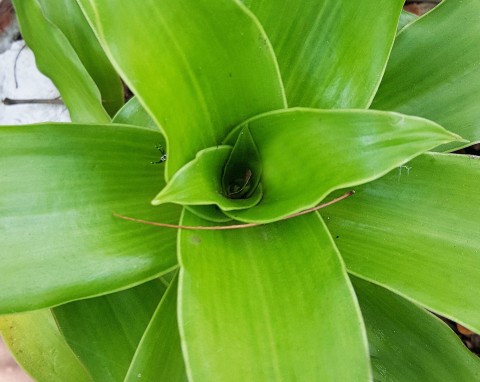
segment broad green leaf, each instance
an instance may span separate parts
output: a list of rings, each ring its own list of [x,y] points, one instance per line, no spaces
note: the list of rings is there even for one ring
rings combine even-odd
[[[430,12],[403,30],[396,39],[386,71],[380,87],[371,107],[375,109],[393,110],[408,114],[421,116],[432,120],[472,142],[480,142],[480,108],[477,103],[480,98],[480,48],[480,24],[478,16],[480,12],[480,2],[476,0],[445,0]],[[441,150],[450,150],[468,145],[460,142],[441,147]]]
[[[227,215],[238,220],[252,222],[266,222],[278,219],[314,206],[333,190],[345,187],[350,187],[370,181],[379,177],[417,155],[439,145],[459,138],[433,122],[420,118],[393,113],[364,110],[323,110],[295,108],[261,115],[247,121],[239,127],[248,126],[262,160],[263,174],[261,180],[263,187],[263,197],[260,203],[249,209],[228,212]],[[226,140],[230,145],[237,130]]]
[[[370,374],[367,345],[361,317],[353,291],[337,251],[325,226],[316,213],[297,218],[257,227],[232,231],[181,231],[179,238],[179,261],[181,265],[179,284],[179,325],[188,377],[193,381],[339,381],[368,381]],[[210,224],[185,210],[182,222],[186,225],[206,225]]]
[[[285,86],[289,106],[298,106],[322,108],[366,108],[370,103],[380,82],[395,37],[398,20],[404,0],[374,1],[342,1],[334,0],[312,1],[285,0],[281,2],[274,0],[242,0],[259,19],[271,41],[278,60],[281,73]]]
[[[199,150],[219,144],[232,128],[246,119],[259,113],[285,107],[284,93],[276,61],[268,39],[254,17],[238,1],[224,0],[166,0],[162,1],[148,0],[140,2],[125,1],[120,4],[107,0],[78,0],[114,65],[145,108],[165,133],[169,155],[166,178],[170,178],[177,170],[194,158]]]
[[[382,382],[405,382],[418,381],[427,382],[450,381],[475,381],[480,380],[480,359],[469,351],[451,329],[437,317],[395,294],[381,287],[353,277],[352,280],[366,326],[375,381]]]
[[[152,202],[153,205],[158,205],[166,203],[175,203],[183,205],[206,205],[215,204],[225,211],[248,208],[253,206],[259,202],[262,197],[262,188],[260,185],[249,199],[230,199],[226,197],[223,189],[222,180],[223,170],[232,151],[232,147],[223,145],[210,148],[200,151],[195,159],[183,167],[174,175],[170,181],[155,198]]]
[[[38,382],[61,382],[65,381],[86,382],[93,382],[93,379],[68,345],[59,330],[50,310],[46,309],[38,311],[19,314],[5,315],[0,315],[0,333],[16,359],[25,371],[29,374]]]
[[[147,381],[169,381],[174,382],[187,381],[186,372],[180,342],[177,319],[177,277],[171,283],[168,289],[157,308],[139,344],[124,382]]]
[[[73,122],[92,123],[107,123],[110,119],[102,105],[100,93],[95,83],[90,76],[67,39],[60,29],[45,18],[39,5],[36,0],[13,0],[20,24],[22,35],[29,46],[34,52],[37,65],[40,71],[50,78],[59,90],[63,101],[67,107]]]
[[[439,154],[425,154],[393,171],[377,181],[355,188],[356,195],[325,209],[323,215],[350,272],[394,291],[446,317],[450,318],[480,333],[480,310],[478,303],[480,256],[480,216],[475,209],[480,203],[480,159],[466,156]]]
[[[114,117],[112,121],[113,123],[122,124],[127,124],[139,126],[149,128],[155,131],[159,131],[158,127],[152,119],[141,105],[137,97],[133,97],[122,107]]]
[[[77,0],[39,0],[43,11],[48,19],[56,25],[65,35],[87,71],[95,82],[100,91],[103,105],[109,114],[113,116],[124,103],[123,86],[119,77],[105,54],[76,1]]]
[[[0,137],[2,148],[0,155],[0,227],[2,234],[0,245],[1,292],[0,312],[5,313],[42,308],[89,296],[110,292],[143,282],[176,267],[176,232],[124,221],[113,216],[113,212],[134,217],[173,223],[178,223],[180,208],[171,204],[155,208],[150,205],[151,199],[163,185],[163,165],[150,164],[159,158],[155,145],[162,136],[159,132],[133,126],[117,125],[42,124],[26,126],[0,126]]]
[[[414,21],[418,18],[418,16],[412,13],[402,10],[397,28],[397,33],[398,33],[405,27],[409,24]]]
[[[77,301],[54,308],[53,313],[59,328],[68,343],[89,371],[95,381],[114,382],[122,381],[126,374],[136,349],[149,322],[166,289],[165,285],[157,279],[145,284],[119,292],[99,297]]]

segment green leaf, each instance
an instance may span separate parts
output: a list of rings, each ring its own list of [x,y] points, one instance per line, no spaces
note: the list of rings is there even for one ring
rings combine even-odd
[[[246,119],[262,112],[283,108],[285,104],[283,88],[274,55],[269,42],[261,27],[253,16],[238,1],[224,0],[167,0],[163,1],[147,0],[140,2],[122,2],[121,6],[108,0],[78,0],[115,66],[145,108],[165,133],[169,155],[166,177],[170,178],[177,170],[194,158],[199,150],[219,144],[232,128]],[[141,52],[138,46],[139,40],[132,36],[141,36]],[[120,40],[117,36],[130,36]],[[188,19],[188,28],[184,26]]]
[[[124,382],[147,381],[170,381],[174,382],[187,381],[186,372],[182,354],[178,329],[177,316],[177,277],[175,277],[157,308],[146,330],[138,347],[127,374]]]
[[[114,117],[112,121],[113,123],[122,124],[127,124],[139,126],[149,128],[155,131],[159,131],[159,128],[141,105],[137,97],[133,97],[122,107]]]
[[[87,123],[106,123],[111,120],[102,105],[100,93],[95,83],[90,76],[67,39],[60,29],[45,18],[39,5],[36,0],[13,0],[21,29],[22,35],[29,46],[35,53],[36,63],[40,71],[50,78],[59,90],[63,101],[68,108],[72,121]]]
[[[393,110],[408,114],[421,116],[432,120],[472,142],[478,142],[480,138],[480,109],[477,104],[480,97],[480,48],[480,23],[478,17],[480,13],[480,2],[476,0],[467,0],[459,1],[445,0],[430,12],[403,30],[396,39],[382,83],[372,104],[372,109]],[[456,142],[440,148],[443,150],[450,150],[468,145],[464,143]]]
[[[231,146],[217,146],[200,151],[195,159],[187,164],[176,173],[170,181],[152,201],[152,205],[158,205],[166,203],[175,203],[183,205],[206,205],[215,204],[225,211],[252,207],[259,202],[262,197],[262,188],[258,187],[254,194],[248,199],[230,199],[225,196],[222,181],[223,170],[232,151]]]
[[[418,16],[412,13],[402,10],[397,28],[397,33],[399,33],[404,28],[412,22],[419,18],[418,17]]]
[[[298,106],[322,108],[366,108],[370,103],[380,82],[395,36],[398,19],[404,0],[375,1],[342,1],[334,0],[312,1],[285,0],[280,3],[274,0],[242,0],[250,8],[260,21],[272,43],[284,82],[289,106]]]
[[[350,187],[376,179],[420,153],[439,145],[459,138],[431,121],[399,114],[364,110],[342,110],[330,111],[311,109],[294,108],[258,116],[247,121],[239,127],[248,126],[262,160],[263,172],[261,183],[263,187],[263,197],[260,203],[249,209],[228,212],[227,215],[238,220],[250,222],[267,222],[278,219],[314,206],[333,190],[344,187]],[[235,130],[225,142],[230,145],[238,130]]]
[[[54,308],[53,312],[59,328],[68,343],[89,371],[95,381],[114,382],[122,381],[126,374],[136,349],[149,322],[166,288],[160,280],[156,279],[148,283],[116,293],[94,298],[77,301]]]
[[[438,154],[425,154],[397,169],[377,181],[356,188],[356,195],[325,209],[323,215],[350,272],[385,287],[418,303],[475,331],[480,333],[480,311],[478,303],[480,256],[480,216],[475,211],[475,206],[480,205],[480,159],[466,156]]]
[[[26,313],[0,316],[0,333],[16,359],[25,371],[38,382],[60,382],[64,381],[87,382],[93,382],[93,379],[68,345],[58,328],[50,310],[42,310]]]
[[[375,381],[404,382],[418,381],[427,382],[450,381],[476,381],[480,379],[480,359],[467,349],[453,331],[444,323],[440,319],[397,295],[385,289],[357,278],[353,277],[352,281],[358,297],[368,336]]]
[[[43,124],[26,126],[0,126],[0,137],[3,146],[0,155],[0,224],[2,235],[0,246],[1,291],[0,312],[26,311],[54,305],[80,298],[110,292],[143,282],[176,267],[176,232],[124,221],[113,216],[114,212],[129,216],[178,224],[180,209],[173,205],[152,208],[149,201],[163,185],[163,165],[152,165],[152,161],[158,160],[158,151],[155,146],[162,134],[148,129],[122,125],[106,125]]]
[[[43,11],[48,19],[54,23],[63,33],[67,38],[84,66],[100,90],[103,105],[112,117],[124,103],[123,86],[119,77],[105,54],[76,1],[77,0],[39,0]]]
[[[261,159],[252,136],[247,125],[241,131],[226,163],[225,164],[222,177],[222,183],[224,194],[233,199],[246,199],[250,197],[257,191],[261,177],[262,171]]]
[[[342,263],[325,226],[316,213],[259,227],[231,231],[179,231],[179,259],[181,266],[179,284],[179,326],[189,380],[204,381],[269,381],[273,380],[324,381],[369,381],[370,370],[366,340],[361,317],[351,286]],[[186,211],[181,222],[186,225],[208,225],[209,223]]]

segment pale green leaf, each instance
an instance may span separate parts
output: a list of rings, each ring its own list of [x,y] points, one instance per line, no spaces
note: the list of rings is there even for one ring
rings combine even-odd
[[[425,382],[454,381],[475,381],[480,380],[480,359],[467,349],[454,332],[437,317],[395,294],[385,289],[354,277],[352,279],[366,326],[375,381],[382,382],[405,382],[420,381]]]
[[[480,158],[448,154],[426,154],[396,169],[377,181],[355,188],[356,194],[350,198],[327,208],[322,213],[350,272],[394,291],[442,315],[480,332],[480,308],[478,302],[480,258],[480,216],[475,210],[480,204]]]
[[[397,33],[398,33],[405,27],[409,24],[414,21],[418,18],[418,16],[412,13],[402,10],[397,28]]]
[[[87,123],[108,123],[110,119],[101,103],[100,92],[67,39],[60,29],[45,18],[39,4],[36,0],[13,0],[21,29],[22,35],[29,46],[34,51],[37,66],[39,70],[51,79],[59,90],[63,101],[67,107],[73,121]]]
[[[59,330],[50,310],[46,309],[27,313],[7,315],[0,315],[0,333],[19,364],[38,382],[62,382],[66,381],[85,382],[90,382],[94,381],[86,369],[68,345]]]
[[[119,292],[99,297],[77,301],[54,308],[53,312],[59,328],[70,346],[89,371],[95,381],[108,382],[115,382],[122,381],[126,374],[136,349],[149,322],[166,289],[165,285],[157,279],[145,284]]]
[[[178,329],[177,316],[177,279],[175,276],[157,308],[140,342],[125,379],[125,382],[147,381],[167,381],[176,382],[187,381],[186,372],[181,349]]]
[[[459,138],[433,122],[420,118],[393,113],[364,110],[341,110],[331,111],[312,109],[295,108],[265,114],[251,119],[242,124],[226,141],[231,145],[236,134],[244,126],[248,126],[262,160],[263,173],[260,181],[263,186],[263,197],[260,203],[249,209],[227,212],[228,216],[238,220],[252,222],[268,222],[314,206],[333,190],[344,187],[350,187],[370,181],[379,177],[417,155],[439,145]]]
[[[158,151],[155,147],[162,135],[158,132],[133,126],[117,125],[42,124],[26,126],[0,126],[0,137],[2,148],[0,155],[0,229],[2,233],[0,244],[1,293],[0,312],[24,311],[60,304],[71,300],[113,291],[148,280],[176,266],[176,232],[125,221],[113,216],[113,212],[134,217],[178,224],[180,209],[174,205],[151,207],[150,200],[164,186],[163,165],[150,164],[158,159]]]
[[[65,35],[87,71],[95,82],[101,94],[102,103],[109,114],[113,116],[124,103],[123,86],[120,79],[105,54],[76,1],[77,0],[39,0],[43,11],[48,19],[54,23]]]
[[[153,205],[158,205],[166,203],[175,203],[183,205],[208,205],[215,204],[225,211],[243,209],[251,207],[258,203],[262,197],[262,188],[260,185],[249,199],[230,199],[226,197],[223,189],[222,180],[223,170],[232,151],[232,147],[223,145],[210,148],[200,151],[195,159],[183,167],[174,175],[170,181],[155,198],[152,202]]]
[[[279,63],[289,105],[322,108],[363,108],[368,107],[380,82],[395,36],[399,16],[404,0],[379,1],[375,0],[360,1],[348,0],[341,1],[335,0],[311,1],[285,0],[281,2],[273,0],[243,0],[258,18],[271,41]]]
[[[134,125],[149,128],[155,131],[159,131],[159,128],[141,105],[137,97],[133,97],[122,107],[114,117],[112,121],[113,123]]]
[[[179,284],[179,326],[189,379],[193,381],[323,381],[368,381],[370,373],[366,339],[362,321],[352,288],[331,238],[318,215],[312,214],[289,220],[247,229],[231,231],[181,231],[179,239],[179,259],[181,266]],[[186,225],[208,225],[209,223],[186,211],[181,222]]]
[[[480,2],[476,0],[444,0],[433,10],[404,29],[396,39],[383,80],[371,107],[376,109],[393,110],[408,114],[421,116],[432,120],[472,142],[478,142],[480,138],[480,109],[479,105],[480,93],[480,48]],[[466,143],[457,142],[440,148],[444,150],[463,147]]]
[[[113,63],[145,108],[165,133],[169,158],[167,162],[167,178],[171,177],[182,166],[195,158],[196,153],[202,149],[218,145],[233,127],[251,116],[285,106],[284,95],[276,61],[268,39],[254,17],[238,1],[224,0],[166,0],[162,1],[148,0],[137,2],[125,1],[120,4],[107,0],[78,0]]]

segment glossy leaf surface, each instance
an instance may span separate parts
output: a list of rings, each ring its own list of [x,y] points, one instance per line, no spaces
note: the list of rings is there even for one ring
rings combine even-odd
[[[450,318],[480,333],[480,317],[478,313],[478,292],[480,288],[478,273],[480,266],[480,218],[474,207],[480,205],[480,159],[468,156],[437,154],[425,154],[390,173],[377,181],[357,187],[355,196],[327,208],[322,213],[350,272],[393,290],[446,317]]]
[[[359,310],[351,286],[333,242],[318,215],[311,214],[294,219],[258,227],[232,231],[181,231],[179,239],[179,260],[181,265],[179,285],[179,323],[188,377],[194,381],[248,381],[263,380],[336,381],[367,381],[370,374],[366,340]],[[181,222],[186,225],[209,225],[205,221],[186,211]]]
[[[40,71],[50,78],[59,90],[63,101],[67,107],[74,122],[91,123],[108,123],[110,119],[101,103],[101,98],[99,90],[80,60],[64,34],[44,16],[40,7],[36,0],[14,0],[13,4],[18,15],[22,34],[28,44],[35,52],[36,64]],[[50,42],[45,45],[45,41]]]
[[[0,153],[0,224],[2,235],[0,245],[1,291],[0,309],[2,313],[35,309],[112,291],[142,282],[169,270],[176,265],[176,232],[123,221],[113,216],[113,212],[134,217],[178,223],[179,207],[172,205],[153,208],[149,201],[163,185],[163,165],[152,165],[151,161],[158,160],[158,151],[155,146],[161,134],[150,130],[126,125],[107,125],[43,124],[26,126],[1,126],[0,132],[3,148]]]
[[[132,97],[117,113],[112,120],[113,123],[122,124],[127,124],[139,126],[149,128],[155,131],[160,131],[158,127],[152,119],[141,105],[137,97]]]
[[[176,277],[171,283],[168,289],[157,308],[140,342],[125,379],[125,382],[148,381],[169,381],[176,382],[187,381],[185,367],[180,342],[177,319],[177,291],[178,281]]]
[[[199,150],[219,144],[232,128],[246,119],[262,112],[283,108],[285,104],[283,89],[274,55],[266,36],[256,20],[241,4],[230,0],[169,0],[163,1],[147,0],[140,2],[122,2],[122,6],[108,0],[78,0],[113,62],[129,86],[165,133],[169,155],[166,177],[170,178],[179,168],[194,158]],[[140,33],[142,37],[142,48],[139,52],[137,37]],[[188,19],[188,28],[184,27]],[[127,36],[120,39],[116,36]]]
[[[93,382],[93,379],[68,345],[58,328],[50,310],[46,309],[38,311],[12,315],[6,315],[0,316],[0,333],[13,354],[21,366],[38,382],[60,382],[64,381]]]
[[[262,197],[262,188],[258,187],[255,193],[249,199],[230,199],[225,196],[222,183],[222,178],[223,170],[232,151],[232,147],[223,145],[210,148],[200,151],[195,159],[180,169],[169,182],[155,198],[152,202],[153,205],[158,205],[166,203],[175,203],[185,205],[208,205],[215,204],[225,211],[248,208],[257,204]]]
[[[97,39],[84,16],[76,0],[39,0],[43,11],[47,18],[55,24],[64,34],[75,51],[85,68],[96,84],[100,91],[103,105],[112,117],[116,112],[124,103],[123,89],[121,81],[110,62],[107,58]]]
[[[314,206],[333,190],[344,187],[351,187],[377,178],[422,152],[458,138],[431,121],[399,114],[362,110],[343,110],[331,111],[295,108],[283,111],[268,113],[249,120],[239,127],[248,126],[261,158],[263,170],[261,181],[263,188],[263,197],[260,203],[249,209],[228,212],[227,215],[238,220],[256,222],[268,222]],[[235,134],[226,140],[230,143]]]
[[[408,114],[421,116],[432,120],[472,142],[480,141],[480,109],[478,100],[480,99],[480,48],[480,24],[479,20],[480,4],[479,0],[445,0],[429,13],[406,28],[398,35],[381,85],[371,107],[375,109],[393,110]],[[469,144],[456,142],[441,148],[443,150],[461,147]]]
[[[399,32],[406,26],[417,19],[419,17],[418,16],[412,13],[402,10],[397,28],[397,33]]]
[[[59,327],[66,340],[89,371],[95,381],[110,382],[122,381],[126,374],[138,344],[166,288],[160,280],[156,279],[145,284],[119,292],[99,297],[77,301],[54,308],[53,311]]]
[[[427,382],[450,381],[474,381],[480,379],[480,359],[469,351],[451,329],[437,317],[395,294],[385,289],[357,278],[353,277],[352,281],[359,300],[362,313],[366,326],[375,381],[382,382],[405,382],[418,381]]]
[[[404,0],[376,1],[342,1],[334,0],[312,1],[285,0],[280,3],[274,0],[244,0],[260,21],[271,41],[278,60],[288,100],[289,106],[296,106],[326,108],[363,108],[368,107],[381,79],[395,35],[398,20]]]

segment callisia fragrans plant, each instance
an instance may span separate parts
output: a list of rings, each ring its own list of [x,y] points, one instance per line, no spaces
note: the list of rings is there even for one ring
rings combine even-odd
[[[145,0],[140,2],[105,0],[14,0],[24,38],[35,54],[38,67],[55,82],[74,122],[0,127],[0,270],[0,325],[2,336],[24,368],[40,381],[479,381],[480,363],[436,314],[453,320],[474,331],[480,332],[480,214],[480,160],[452,152],[479,142],[480,130],[480,0],[446,0],[420,19],[402,12],[403,1],[291,0]],[[124,105],[121,78],[135,96]]]

